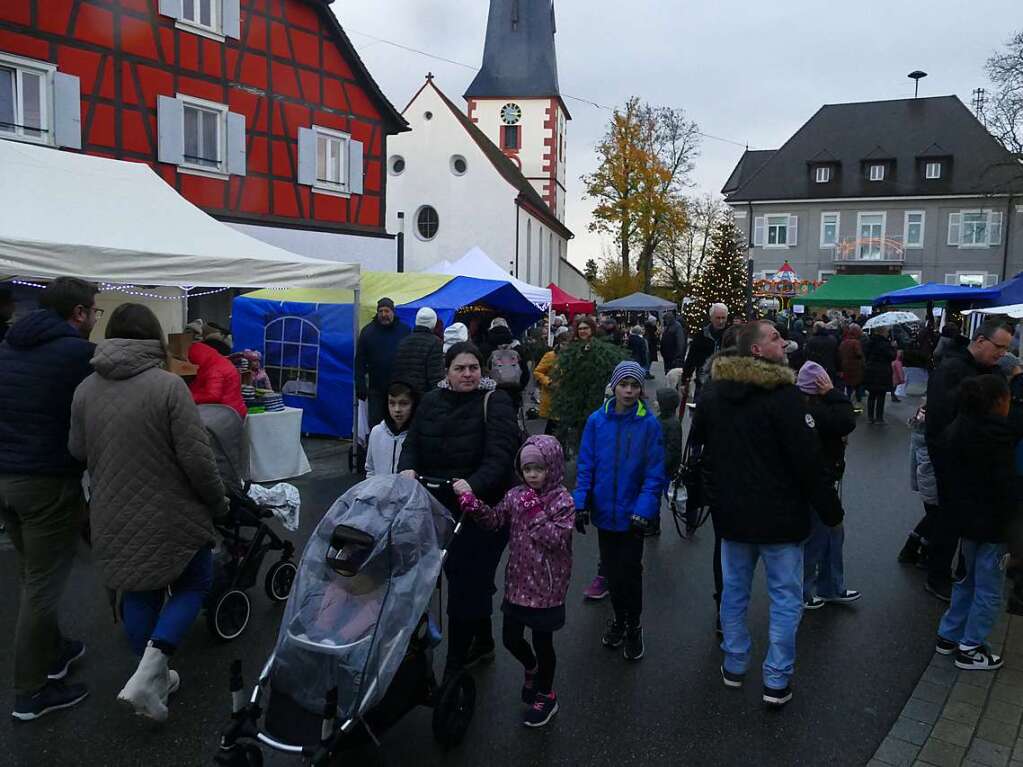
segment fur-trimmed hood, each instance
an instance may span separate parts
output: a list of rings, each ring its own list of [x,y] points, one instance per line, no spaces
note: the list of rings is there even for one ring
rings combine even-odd
[[[721,355],[716,358],[711,366],[711,381],[722,383],[722,391],[729,399],[742,399],[758,391],[772,391],[786,385],[795,385],[795,373],[787,366],[747,356],[729,356]]]

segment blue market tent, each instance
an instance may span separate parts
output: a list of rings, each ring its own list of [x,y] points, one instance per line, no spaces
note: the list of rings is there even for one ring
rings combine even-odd
[[[636,293],[601,304],[597,308],[599,312],[612,311],[662,311],[673,310],[677,307],[672,301],[640,292]]]
[[[929,301],[952,301],[982,307],[1023,303],[1023,272],[994,286],[981,288],[942,284],[933,282],[882,294],[875,300],[874,305],[897,305],[925,303]]]
[[[236,349],[253,349],[262,352],[264,365],[276,389],[283,392],[286,405],[304,410],[303,432],[347,438],[353,433],[354,359],[355,346],[353,293],[349,291],[263,290],[237,297],[233,303],[232,330]],[[378,298],[389,296],[397,302],[396,311],[399,319],[412,327],[417,310],[425,305],[435,310],[445,326],[452,323],[461,310],[491,311],[505,317],[516,334],[538,321],[544,313],[507,282],[430,274],[362,273],[358,325],[363,325],[372,318]]]

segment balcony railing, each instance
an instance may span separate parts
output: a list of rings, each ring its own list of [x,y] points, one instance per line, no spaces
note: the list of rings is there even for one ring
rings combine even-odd
[[[902,237],[870,238],[850,238],[842,238],[833,248],[834,252],[833,259],[835,263],[867,263],[871,262],[894,263],[903,263],[905,259],[905,249]]]

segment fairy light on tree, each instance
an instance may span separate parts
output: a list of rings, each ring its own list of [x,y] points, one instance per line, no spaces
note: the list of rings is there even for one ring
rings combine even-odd
[[[725,304],[732,316],[745,314],[747,283],[747,270],[744,252],[740,244],[742,236],[729,215],[719,223],[713,234],[710,255],[694,284],[689,301],[683,305],[683,314],[687,327],[692,334],[706,324],[710,305],[719,302]]]

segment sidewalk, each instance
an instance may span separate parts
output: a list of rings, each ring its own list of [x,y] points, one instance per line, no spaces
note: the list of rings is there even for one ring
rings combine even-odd
[[[889,734],[882,743],[867,767],[1023,767],[1023,737],[1019,731],[1023,712],[1023,617],[1003,614],[991,635],[992,652],[1004,655],[1004,666],[996,672],[957,670],[951,657],[935,654]]]

